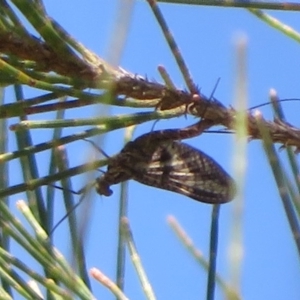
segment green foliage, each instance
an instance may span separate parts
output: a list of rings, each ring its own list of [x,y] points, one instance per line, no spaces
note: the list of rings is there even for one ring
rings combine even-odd
[[[293,137],[293,129],[286,124],[276,102],[276,95],[272,95],[277,117],[282,121],[280,125],[268,122],[268,127],[261,116],[252,117],[240,112],[246,107],[239,107],[237,112],[223,106],[211,107],[195,107],[194,95],[198,90],[190,76],[188,68],[155,1],[148,2],[163,32],[185,80],[188,90],[188,102],[181,100],[185,92],[176,89],[163,68],[160,69],[166,84],[161,85],[130,73],[120,68],[113,67],[77,41],[54,20],[48,16],[41,0],[2,0],[0,6],[0,84],[2,88],[13,85],[15,90],[15,102],[8,103],[1,93],[0,118],[1,175],[0,186],[0,224],[1,228],[0,251],[0,299],[12,299],[15,293],[27,299],[95,299],[91,291],[88,272],[85,265],[85,256],[82,239],[78,230],[78,220],[75,214],[68,215],[69,229],[75,258],[71,265],[54,246],[51,235],[54,224],[54,207],[53,182],[61,180],[64,191],[64,199],[67,210],[75,206],[69,180],[72,176],[90,171],[107,164],[108,160],[104,159],[70,168],[63,146],[71,142],[149,121],[171,118],[188,113],[198,117],[216,119],[229,130],[236,130],[241,138],[236,148],[242,149],[247,135],[262,139],[272,168],[297,247],[300,253],[299,215],[300,209],[296,196],[300,189],[297,178],[298,171],[296,166],[294,154],[288,147],[289,158],[294,177],[292,183],[287,177],[273,148],[275,142],[297,146],[297,139]],[[122,281],[124,274],[124,253],[126,244],[147,299],[156,299],[143,268],[126,217],[126,184],[124,184],[121,202],[118,258],[117,285],[98,270],[90,270],[90,275],[110,289],[117,299],[127,299],[122,290]],[[228,299],[240,299],[238,285],[228,283],[217,274],[215,269],[218,231],[218,205],[213,210],[209,261],[201,256],[179,224],[173,219],[169,220],[173,229],[198,263],[208,271],[207,299],[213,299],[215,283],[219,285]],[[299,4],[234,1],[172,1],[161,2],[245,8],[268,24],[299,41],[299,34],[257,9],[300,10]],[[64,119],[64,111],[71,108],[100,104],[142,108],[159,108],[163,100],[170,100],[167,94],[173,92],[178,99],[177,103],[164,102],[167,108],[125,115],[72,120]],[[10,251],[11,238],[41,265],[43,272],[33,271],[21,257],[15,257]],[[9,163],[17,158],[22,166],[24,184],[10,185],[7,176]],[[20,201],[16,204],[26,220],[23,225],[8,209],[8,197],[26,191],[28,202]],[[48,176],[39,176],[36,153],[51,150],[51,159]],[[33,144],[32,128],[53,128],[53,139],[47,143]],[[10,127],[15,131],[18,150],[12,152],[7,149],[7,139],[8,135],[7,120],[17,116],[20,122]],[[26,116],[51,111],[57,111],[57,120],[28,121]],[[61,137],[62,127],[95,126],[87,131]],[[244,85],[246,78],[243,69],[236,72],[244,81],[237,83],[239,99],[246,98]],[[37,97],[24,99],[23,86],[37,88],[41,94]],[[242,196],[244,169],[237,169],[240,180],[238,198]],[[236,166],[245,160],[245,153],[241,150],[237,155]],[[42,194],[40,186],[48,185],[47,200]],[[240,267],[241,261],[238,257],[231,268],[237,271]],[[239,232],[235,232],[233,243],[241,243]],[[238,57],[242,63],[245,58],[240,47]],[[31,282],[26,282],[19,271],[31,278]],[[237,199],[236,214],[238,220],[240,199]],[[25,24],[24,18],[36,32],[31,32]],[[283,130],[286,135],[275,135]],[[131,138],[130,127],[127,140]],[[87,189],[82,191],[85,197]]]

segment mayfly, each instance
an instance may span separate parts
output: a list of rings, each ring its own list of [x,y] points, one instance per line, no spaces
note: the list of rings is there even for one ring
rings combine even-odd
[[[235,192],[234,181],[220,165],[208,155],[197,149],[179,141],[191,137],[198,135],[213,124],[210,120],[202,120],[193,125],[183,129],[171,129],[155,131],[145,134],[126,144],[119,154],[111,158],[107,168],[107,172],[96,180],[96,190],[101,195],[109,196],[113,193],[109,186],[128,180],[132,179],[147,185],[179,193],[201,202],[215,204],[219,204],[227,202],[233,199]]]
[[[199,150],[179,141],[199,135],[206,129],[213,125],[213,122],[204,119],[197,123],[186,128],[180,129],[170,129],[155,131],[145,134],[126,144],[119,154],[109,159],[107,170],[103,175],[96,179],[96,182],[78,192],[79,194],[83,193],[95,184],[97,192],[101,195],[109,196],[113,194],[109,186],[128,180],[132,179],[147,185],[175,192],[186,196],[198,201],[211,204],[219,204],[228,202],[233,199],[235,192],[235,184],[233,180],[221,166],[216,161],[206,154]],[[50,231],[53,232],[57,227],[67,216],[66,216]],[[72,210],[82,202],[80,201]]]

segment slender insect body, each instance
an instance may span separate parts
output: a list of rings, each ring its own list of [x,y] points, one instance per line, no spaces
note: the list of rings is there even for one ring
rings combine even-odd
[[[200,202],[216,204],[224,203],[230,201],[234,197],[235,191],[233,180],[219,164],[206,154],[199,150],[177,140],[187,136],[194,136],[195,132],[195,126],[203,128],[209,124],[199,125],[200,122],[192,126],[190,132],[186,129],[178,130],[166,130],[150,132],[139,137],[135,140],[126,144],[120,153],[111,159],[105,174],[97,179],[97,193],[107,196],[112,194],[110,186],[126,180],[132,179],[144,184],[182,194]]]
[[[220,204],[228,202],[232,200],[235,194],[235,184],[233,180],[219,164],[209,156],[201,151],[187,144],[180,142],[180,140],[198,135],[213,123],[209,121],[203,120],[184,129],[172,129],[156,131],[145,134],[126,144],[119,154],[109,159],[107,170],[102,176],[96,179],[96,191],[101,195],[109,196],[113,193],[109,186],[131,179],[135,180],[143,184],[178,193],[200,202],[212,204]],[[60,221],[52,231],[56,228]]]

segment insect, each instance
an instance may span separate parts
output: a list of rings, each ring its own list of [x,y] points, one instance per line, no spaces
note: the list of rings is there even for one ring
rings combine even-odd
[[[182,129],[171,129],[155,131],[145,134],[126,144],[120,153],[110,159],[106,172],[95,180],[97,181],[90,186],[95,185],[97,193],[107,196],[113,195],[110,186],[128,180],[133,179],[143,184],[175,192],[186,196],[198,201],[211,204],[219,204],[228,202],[234,198],[235,192],[235,184],[233,180],[221,166],[216,161],[206,154],[199,150],[179,141],[199,135],[206,129],[215,124],[211,121],[203,119],[195,124]],[[51,232],[52,233],[70,213],[69,211],[68,214],[58,222]],[[77,194],[82,194],[89,189],[90,185],[80,190]],[[72,209],[72,212],[80,203],[84,199],[83,195],[81,199]]]
[[[113,193],[109,186],[131,179],[135,180],[143,184],[179,193],[201,202],[215,204],[225,203],[233,199],[235,192],[234,181],[218,163],[202,151],[179,141],[183,139],[198,135],[204,130],[212,125],[212,121],[202,120],[193,125],[183,129],[170,129],[150,132],[139,137],[133,141],[126,144],[119,154],[112,158],[109,163],[107,168],[107,172],[96,180],[96,189],[99,194],[109,196]]]

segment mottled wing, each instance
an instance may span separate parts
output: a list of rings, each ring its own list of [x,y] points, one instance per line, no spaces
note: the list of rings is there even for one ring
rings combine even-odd
[[[144,168],[137,171],[132,178],[133,179],[144,184],[171,191],[182,194],[198,201],[207,203],[216,204],[224,203],[230,201],[234,196],[235,192],[234,183],[232,179],[219,164],[210,157],[201,151],[186,144],[179,142],[172,141],[169,143],[161,144],[153,154],[151,162]]]

